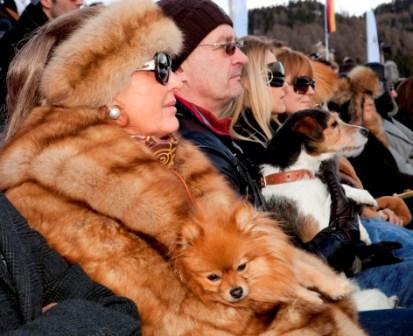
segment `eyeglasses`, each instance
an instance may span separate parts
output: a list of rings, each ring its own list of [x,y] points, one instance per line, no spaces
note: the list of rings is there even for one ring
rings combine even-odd
[[[316,84],[314,80],[307,76],[297,76],[290,85],[292,85],[295,92],[299,94],[304,95],[308,92],[310,85],[314,91],[315,87],[315,83]]]
[[[169,78],[171,72],[172,62],[170,55],[166,53],[162,52],[157,52],[152,60],[145,63],[141,68],[137,69],[137,71],[154,71],[156,80],[163,85],[167,85]]]
[[[224,43],[220,43],[202,44],[198,46],[209,46],[215,48],[213,49],[218,49],[223,48],[225,52],[228,56],[233,56],[237,48],[239,49],[243,47],[244,43],[243,41],[237,40],[235,41]]]
[[[283,87],[285,82],[285,71],[282,63],[277,61],[267,64],[266,79],[266,84],[272,87]]]

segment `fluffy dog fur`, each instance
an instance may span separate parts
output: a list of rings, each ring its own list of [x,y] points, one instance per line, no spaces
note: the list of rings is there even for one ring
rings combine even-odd
[[[288,119],[282,127],[274,136],[268,146],[266,161],[262,161],[262,174],[265,176],[276,173],[293,171],[299,169],[307,169],[315,178],[308,178],[275,185],[265,185],[262,190],[264,196],[268,202],[278,209],[281,202],[277,199],[285,199],[289,202],[293,202],[292,206],[297,208],[298,218],[294,221],[284,218],[283,223],[287,226],[287,230],[296,233],[302,241],[309,241],[321,230],[328,226],[330,216],[331,198],[326,186],[316,175],[322,161],[330,159],[337,155],[355,155],[362,150],[367,140],[365,130],[357,126],[347,124],[341,121],[336,115],[319,110],[309,110],[298,112]],[[376,202],[367,191],[343,185],[348,196],[357,202],[376,206]],[[369,242],[368,234],[361,225],[361,236],[364,241]]]
[[[337,303],[330,303],[349,294],[352,289],[350,283],[340,277],[317,258],[295,248],[289,244],[286,236],[267,215],[255,212],[250,206],[242,205],[234,212],[221,211],[218,217],[208,220],[204,217],[184,225],[175,252],[174,263],[178,273],[185,283],[207,304],[216,302],[233,307],[252,308],[257,314],[270,313],[276,316],[265,335],[294,335],[365,335],[357,325],[353,306],[349,300],[341,300]],[[327,299],[327,303],[321,299],[320,295]]]

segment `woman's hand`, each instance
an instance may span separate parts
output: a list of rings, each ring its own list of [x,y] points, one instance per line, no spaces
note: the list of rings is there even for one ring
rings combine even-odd
[[[46,313],[47,311],[51,309],[56,305],[58,304],[56,303],[50,303],[48,304],[42,308],[42,313]]]
[[[385,209],[378,210],[378,213],[381,218],[391,223],[399,226],[403,226],[403,220],[392,210],[388,208],[383,208]]]

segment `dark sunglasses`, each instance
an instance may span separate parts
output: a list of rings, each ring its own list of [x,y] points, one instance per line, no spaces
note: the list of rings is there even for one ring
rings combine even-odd
[[[291,85],[293,86],[294,92],[295,92],[302,95],[306,94],[308,92],[310,85],[314,91],[315,87],[315,83],[316,84],[314,80],[307,76],[297,76],[293,81]]]
[[[237,47],[239,49],[243,47],[244,43],[243,41],[238,40],[234,41],[225,43],[220,43],[202,44],[198,46],[209,46],[215,48],[213,49],[218,49],[223,48],[225,52],[228,56],[232,56],[236,51]]]
[[[145,63],[141,68],[137,69],[137,71],[154,71],[156,80],[163,85],[167,85],[170,76],[172,64],[171,56],[166,53],[162,52],[157,52],[152,60]]]
[[[266,84],[272,87],[283,87],[285,82],[285,71],[282,63],[278,61],[275,62],[267,64],[266,80]]]

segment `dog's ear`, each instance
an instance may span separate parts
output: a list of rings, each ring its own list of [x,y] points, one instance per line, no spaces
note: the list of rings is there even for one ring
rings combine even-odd
[[[241,205],[237,210],[235,215],[236,217],[236,222],[241,231],[247,232],[251,230],[254,226],[254,209],[250,206],[247,204],[243,205]]]
[[[198,223],[190,222],[192,223],[187,223],[183,225],[178,241],[178,245],[182,247],[192,245],[194,241],[200,238],[203,234],[204,233],[202,227],[197,224]]]
[[[293,126],[292,129],[295,132],[303,135],[309,139],[313,141],[319,141],[323,139],[323,129],[319,122],[312,116],[305,116],[297,121]]]

